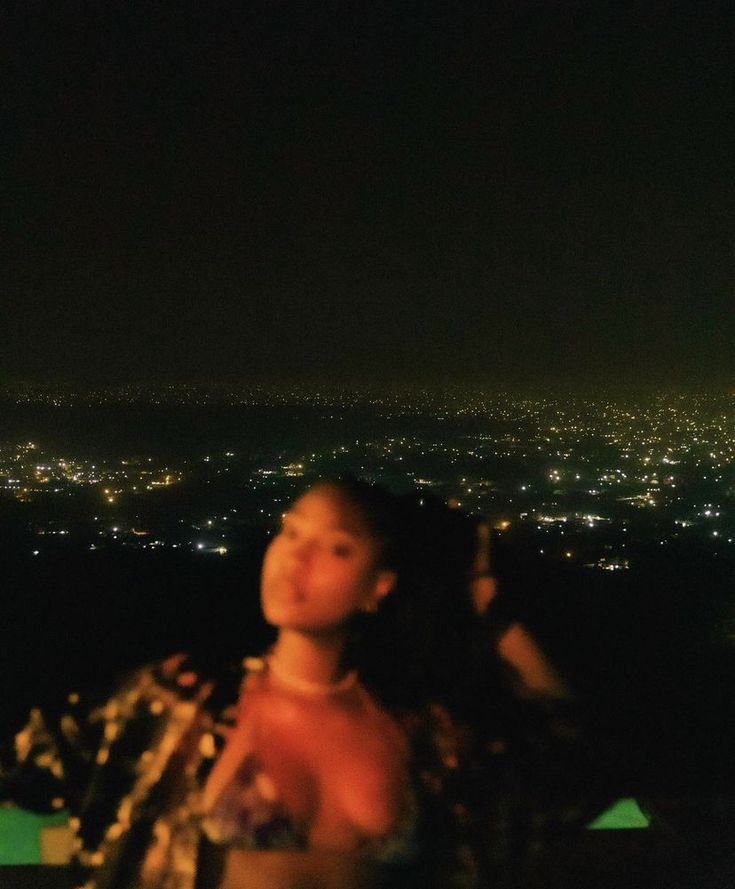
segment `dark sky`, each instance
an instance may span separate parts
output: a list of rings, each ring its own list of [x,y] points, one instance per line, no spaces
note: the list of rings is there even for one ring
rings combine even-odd
[[[0,379],[80,380],[239,379],[468,381],[506,385],[627,381],[696,386],[735,384],[733,6],[716,2],[554,2],[412,3],[351,0],[253,3],[59,2],[4,3],[0,31],[4,33],[0,186],[2,289]]]

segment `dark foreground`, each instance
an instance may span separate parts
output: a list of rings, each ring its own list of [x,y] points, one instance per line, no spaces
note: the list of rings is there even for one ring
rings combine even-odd
[[[599,767],[617,796],[634,796],[652,818],[648,830],[561,830],[537,849],[530,848],[510,865],[498,864],[492,885],[549,889],[568,887],[723,887],[734,884],[735,874],[729,840],[735,827],[733,748],[735,735],[731,693],[735,672],[729,635],[732,570],[692,558],[671,563],[651,559],[637,572],[612,576],[598,572],[548,571],[538,575],[519,551],[500,550],[496,561],[506,612],[530,627],[577,693],[583,718],[605,742]],[[35,563],[8,563],[3,566],[2,672],[5,679],[0,734],[7,755],[14,734],[22,726],[30,705],[48,706],[75,687],[105,693],[129,668],[183,649],[215,661],[261,651],[270,635],[258,616],[257,579],[263,540],[227,559],[133,553],[72,555]],[[0,867],[0,888],[14,889],[74,886],[66,868]]]

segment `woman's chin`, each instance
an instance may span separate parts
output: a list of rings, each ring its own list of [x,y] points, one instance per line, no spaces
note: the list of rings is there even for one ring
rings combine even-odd
[[[279,627],[283,622],[289,622],[293,620],[298,620],[303,609],[304,597],[299,591],[292,587],[283,586],[264,591],[261,597],[261,605],[263,614],[267,622]]]
[[[270,603],[267,605],[263,604],[263,616],[268,624],[279,629],[287,629],[295,622],[296,618],[293,612],[293,608],[284,607],[283,604],[278,604]]]

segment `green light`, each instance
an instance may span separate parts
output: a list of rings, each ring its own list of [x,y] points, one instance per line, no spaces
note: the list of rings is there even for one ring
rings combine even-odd
[[[634,798],[622,798],[617,801],[609,808],[588,825],[586,829],[595,830],[640,829],[649,828],[649,818],[641,811]]]
[[[69,818],[68,811],[49,814],[38,814],[15,807],[0,807],[0,865],[18,865],[41,864],[40,831],[46,827],[53,827],[67,824]]]

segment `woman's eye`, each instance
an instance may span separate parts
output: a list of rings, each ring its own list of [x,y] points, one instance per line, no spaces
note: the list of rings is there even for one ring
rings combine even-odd
[[[340,558],[346,558],[350,556],[352,552],[352,549],[349,544],[340,543],[332,545],[332,554]]]

